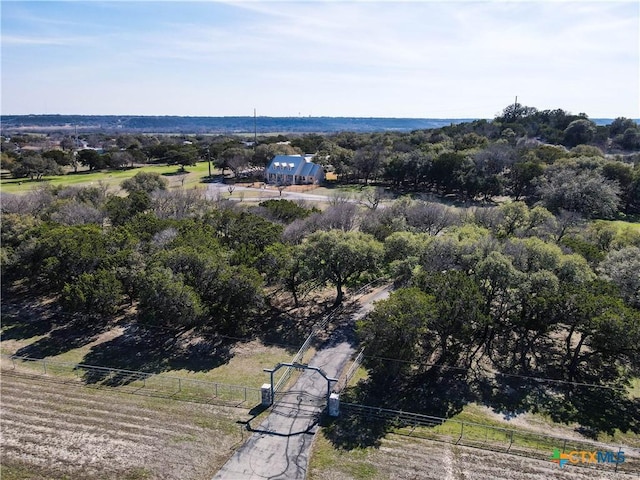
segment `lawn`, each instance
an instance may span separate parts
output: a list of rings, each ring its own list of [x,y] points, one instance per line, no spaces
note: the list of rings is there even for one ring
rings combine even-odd
[[[154,172],[164,176],[169,182],[170,188],[183,187],[187,188],[202,184],[202,180],[208,176],[208,162],[202,162],[186,168],[182,173],[179,166],[157,165],[152,165],[127,169],[92,172],[85,169],[75,173],[71,172],[64,175],[45,177],[40,181],[24,179],[5,178],[5,173],[0,180],[0,188],[2,192],[19,194],[26,193],[40,186],[48,184],[54,186],[85,186],[103,182],[111,188],[117,190],[122,181],[132,177],[139,172]],[[212,174],[219,174],[218,170],[213,169]]]

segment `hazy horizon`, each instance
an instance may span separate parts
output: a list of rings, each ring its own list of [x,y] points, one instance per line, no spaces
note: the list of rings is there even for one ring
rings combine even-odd
[[[208,1],[186,2],[158,1],[2,1],[2,115],[102,115],[250,117],[255,107],[262,116],[296,118],[314,117],[450,119],[493,118],[518,97],[519,103],[542,110],[560,108],[573,114],[584,112],[592,118],[640,117],[640,4],[635,1],[439,1],[404,2],[306,1]]]

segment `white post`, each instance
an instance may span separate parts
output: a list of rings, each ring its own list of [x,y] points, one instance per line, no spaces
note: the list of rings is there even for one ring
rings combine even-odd
[[[270,384],[266,384],[266,383],[262,385],[261,390],[261,405],[265,407],[271,406],[272,402],[272,385]]]
[[[328,412],[330,417],[338,417],[340,412],[339,409],[340,411],[339,404],[340,406],[339,394],[335,393],[331,393],[329,397]]]

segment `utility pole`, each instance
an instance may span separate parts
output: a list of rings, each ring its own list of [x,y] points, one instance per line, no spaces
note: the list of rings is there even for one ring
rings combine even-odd
[[[256,108],[254,108],[254,150],[255,150],[257,143],[257,121],[256,112]]]
[[[208,170],[209,176],[208,174],[209,181],[211,178],[211,167],[210,150],[210,146],[211,145],[207,146],[207,152],[208,166]]]
[[[518,103],[517,100],[517,96],[516,94],[512,111],[513,121],[515,121],[516,120],[518,116],[517,107]]]

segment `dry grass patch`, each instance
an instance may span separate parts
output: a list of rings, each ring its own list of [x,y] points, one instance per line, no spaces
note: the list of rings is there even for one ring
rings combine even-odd
[[[246,386],[259,388],[264,383],[269,381],[269,375],[262,370],[266,368],[271,368],[279,362],[288,362],[293,354],[281,347],[265,345],[257,340],[249,342],[236,344],[231,350],[232,355],[229,362],[208,371],[196,372],[183,369],[169,371],[158,376],[169,376]]]
[[[3,372],[1,389],[2,421],[2,479],[49,479],[72,478],[95,479],[171,479],[182,480],[210,478],[222,465],[247,434],[236,421],[249,419],[244,410],[89,389],[56,382],[51,379],[35,379]]]
[[[628,475],[616,474],[611,471],[597,471],[587,468],[568,466],[560,470],[557,464],[548,461],[525,458],[517,456],[459,446],[441,442],[390,434],[383,438],[379,446],[350,450],[337,449],[321,433],[316,437],[311,456],[308,479],[313,480],[344,480],[348,479],[363,480],[409,479],[434,480],[546,480],[550,478],[559,480],[630,479]]]

